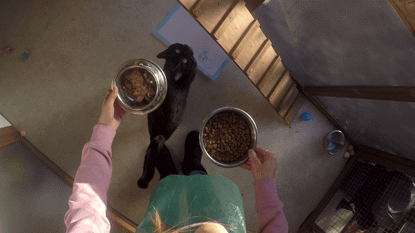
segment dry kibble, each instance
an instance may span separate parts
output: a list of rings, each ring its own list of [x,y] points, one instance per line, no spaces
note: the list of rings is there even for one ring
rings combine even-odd
[[[148,78],[149,74],[145,71],[141,69],[132,69],[127,71],[123,75],[123,81],[125,93],[129,96],[134,99],[137,104],[143,105],[147,104],[151,102],[155,95],[155,87],[150,78]]]
[[[251,143],[249,126],[242,117],[234,113],[222,112],[213,117],[206,125],[204,129],[203,139],[204,141],[205,147],[209,154],[218,161],[229,162],[245,155]],[[212,145],[211,147],[207,147],[206,145]]]
[[[353,150],[354,146],[353,148],[353,145],[349,145],[347,148],[347,149],[349,152]]]

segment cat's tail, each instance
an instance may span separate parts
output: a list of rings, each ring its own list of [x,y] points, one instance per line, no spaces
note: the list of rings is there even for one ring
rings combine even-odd
[[[165,139],[164,136],[159,135],[159,136],[153,138],[150,143],[146,152],[143,169],[143,173],[139,180],[137,182],[138,187],[144,189],[146,189],[153,178],[154,176],[156,164],[156,160],[157,156],[162,150],[164,146]]]

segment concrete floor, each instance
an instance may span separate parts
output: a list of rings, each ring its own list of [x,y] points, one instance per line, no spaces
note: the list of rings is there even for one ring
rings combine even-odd
[[[177,2],[164,0],[144,1],[79,1],[39,1],[17,0],[0,4],[0,47],[13,47],[16,51],[0,59],[0,112],[19,130],[27,130],[27,139],[70,175],[74,176],[79,165],[82,148],[89,139],[100,114],[102,101],[119,65],[126,60],[139,57],[150,59],[163,66],[164,62],[155,56],[167,46],[150,34]],[[192,86],[184,118],[180,126],[167,143],[173,154],[180,162],[183,156],[185,137],[190,130],[199,128],[204,118],[212,111],[223,106],[236,106],[248,112],[257,123],[259,132],[258,145],[276,154],[279,160],[279,166],[275,180],[280,198],[285,205],[284,210],[291,232],[296,232],[300,225],[321,199],[344,166],[346,161],[342,156],[330,157],[322,147],[322,137],[335,128],[329,122],[310,102],[306,102],[290,127],[286,126],[269,104],[232,61],[214,82],[199,72]],[[113,142],[113,174],[107,203],[137,223],[141,222],[147,208],[152,188],[157,184],[158,176],[154,179],[147,190],[137,189],[136,182],[141,174],[145,151],[149,143],[146,117],[126,114]],[[236,183],[243,195],[244,209],[248,231],[256,231],[257,223],[253,178],[249,172],[240,168],[226,169],[215,166],[204,157],[202,162],[210,174],[223,175]],[[300,114],[306,111],[310,112],[312,119],[308,122],[301,121]],[[20,56],[27,49],[32,54],[27,61],[21,61]]]

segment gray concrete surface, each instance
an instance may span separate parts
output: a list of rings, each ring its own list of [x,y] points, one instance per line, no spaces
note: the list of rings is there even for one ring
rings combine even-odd
[[[415,118],[415,106],[413,103],[390,101],[343,98],[319,97],[317,99],[330,109],[337,117],[340,122],[347,127],[355,139],[377,149],[384,150],[392,154],[396,154],[411,159],[415,158],[415,127],[414,116]]]
[[[43,164],[41,160],[37,159],[33,153],[29,150],[21,142],[17,142],[0,149],[0,205],[1,209],[0,218],[0,232],[66,232],[66,227],[63,220],[68,208],[68,200],[72,192],[71,187],[62,180]],[[121,233],[125,231],[115,224],[116,223],[111,221],[111,233]]]
[[[261,24],[261,28],[273,44],[276,50],[282,56],[284,65],[299,82],[306,86],[345,85],[415,85],[413,60],[415,60],[415,39],[405,25],[400,17],[388,1],[331,1],[327,0],[311,1],[304,1],[274,0],[259,7],[253,14]]]
[[[16,49],[13,53],[0,59],[0,112],[19,130],[27,130],[27,139],[70,175],[74,177],[79,164],[83,146],[90,138],[93,127],[97,122],[106,91],[120,64],[126,60],[139,57],[150,59],[163,66],[163,61],[156,58],[157,54],[167,47],[150,34],[177,2],[164,0],[148,1],[61,1],[38,1],[18,0],[0,3],[0,47],[10,46]],[[322,137],[334,128],[322,114],[307,101],[290,127],[286,126],[269,104],[237,67],[234,63],[230,62],[214,82],[199,72],[189,94],[187,109],[182,123],[167,143],[179,165],[183,155],[185,137],[190,130],[199,128],[204,118],[214,109],[224,106],[235,106],[247,111],[255,120],[259,128],[258,144],[276,154],[279,160],[279,166],[275,180],[280,198],[285,205],[284,209],[291,232],[296,232],[298,227],[321,199],[344,166],[346,160],[342,156],[330,157],[322,148]],[[136,223],[140,223],[148,206],[151,191],[157,182],[157,176],[146,190],[137,189],[136,182],[141,174],[145,151],[149,143],[146,117],[126,114],[113,142],[113,168],[112,181],[108,195],[108,203]],[[203,157],[202,162],[210,174],[224,175],[236,183],[243,195],[244,208],[248,230],[252,232],[256,231],[257,223],[253,179],[250,173],[240,168],[228,169],[217,167]],[[301,121],[300,114],[306,111],[310,112],[312,119],[308,122]],[[20,55],[30,49],[31,55],[27,61],[21,61]]]
[[[414,62],[415,58],[415,39],[405,25],[400,17],[388,1],[303,1],[275,0],[261,6],[253,13],[261,24],[261,28],[272,42],[274,47],[282,58],[283,63],[295,79],[305,86],[334,86],[338,85],[375,86],[415,86],[414,74],[415,70]],[[323,97],[319,99],[348,129],[356,140],[365,145],[415,160],[415,125],[413,120],[415,116],[415,103],[363,100],[340,98],[327,98]]]

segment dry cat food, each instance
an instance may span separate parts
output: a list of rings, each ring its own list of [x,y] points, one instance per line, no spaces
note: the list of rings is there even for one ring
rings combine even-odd
[[[228,112],[221,112],[209,120],[204,129],[203,139],[204,145],[208,153],[215,159],[222,162],[229,162],[237,159],[245,155],[248,150],[251,143],[250,130],[245,120],[240,116],[234,113]]]
[[[133,69],[126,71],[123,75],[124,85],[126,94],[130,97],[134,99],[137,104],[143,105],[147,104],[151,102],[155,95],[155,84],[153,80],[152,82],[151,75],[145,70],[135,68],[137,69]]]

